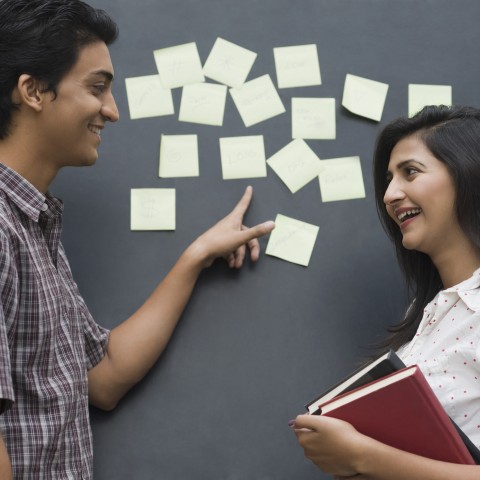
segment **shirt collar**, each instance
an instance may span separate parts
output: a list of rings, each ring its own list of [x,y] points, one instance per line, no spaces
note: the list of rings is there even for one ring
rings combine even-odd
[[[467,307],[474,311],[480,311],[480,269],[477,269],[470,278],[458,284],[443,291],[444,294],[456,294],[463,300]]]
[[[48,193],[45,195],[39,191],[29,182],[18,173],[6,166],[0,163],[0,187],[15,205],[30,218],[34,221],[38,222],[40,215],[47,210],[50,210],[50,213],[56,215],[61,214],[63,210],[63,203],[58,199]]]

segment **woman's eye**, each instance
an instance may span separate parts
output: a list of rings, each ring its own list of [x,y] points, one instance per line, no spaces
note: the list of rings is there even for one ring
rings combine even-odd
[[[413,175],[414,174],[418,172],[418,170],[416,168],[412,167],[406,167],[405,171],[406,171],[407,176]]]

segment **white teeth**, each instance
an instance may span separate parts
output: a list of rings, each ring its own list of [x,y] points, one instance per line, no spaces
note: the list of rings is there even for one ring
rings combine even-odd
[[[90,131],[98,135],[100,135],[101,129],[98,127],[91,125],[87,128],[90,130]]]
[[[406,217],[410,215],[412,215],[419,214],[421,211],[421,209],[414,209],[406,211],[405,211],[401,213],[397,216],[398,220],[401,221]]]

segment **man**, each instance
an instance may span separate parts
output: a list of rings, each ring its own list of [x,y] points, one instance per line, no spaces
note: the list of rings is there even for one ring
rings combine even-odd
[[[107,46],[117,37],[117,27],[105,12],[94,9],[78,0],[0,0],[0,434],[0,479],[90,479],[92,475],[92,445],[88,414],[88,403],[107,410],[112,409],[127,391],[145,375],[165,348],[201,272],[220,256],[226,258],[230,267],[241,268],[248,245],[253,261],[259,256],[258,237],[271,231],[275,227],[271,221],[248,229],[241,223],[253,195],[249,187],[233,211],[190,245],[166,277],[135,314],[110,332],[94,322],[73,280],[63,248],[60,242],[62,203],[48,192],[49,185],[62,167],[91,165],[96,162],[101,132],[108,122],[115,122],[119,115],[111,90],[114,73]]]

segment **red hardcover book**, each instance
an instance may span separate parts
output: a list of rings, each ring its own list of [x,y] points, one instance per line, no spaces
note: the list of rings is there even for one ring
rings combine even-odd
[[[400,370],[335,398],[321,405],[321,415],[333,417],[349,422],[360,432],[390,446],[429,458],[459,464],[475,464],[462,439],[417,365]]]

